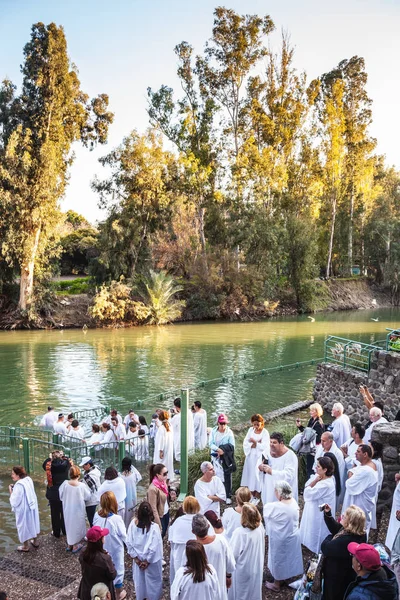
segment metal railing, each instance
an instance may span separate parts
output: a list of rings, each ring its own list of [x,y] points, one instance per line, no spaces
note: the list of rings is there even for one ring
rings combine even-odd
[[[325,350],[325,354],[324,358],[325,362],[333,363],[345,368],[357,370],[368,373],[371,366],[371,355],[375,352],[383,349],[382,345],[385,341],[380,341],[373,344],[368,344],[335,336],[329,336],[326,340],[324,346]]]
[[[389,351],[396,352],[400,352],[400,329],[394,329],[386,328],[386,331],[388,331],[386,338],[386,350]]]

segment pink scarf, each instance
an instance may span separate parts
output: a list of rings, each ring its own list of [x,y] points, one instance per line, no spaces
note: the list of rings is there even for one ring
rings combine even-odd
[[[168,498],[168,489],[165,483],[160,481],[157,477],[154,477],[152,482],[154,486],[161,490]]]

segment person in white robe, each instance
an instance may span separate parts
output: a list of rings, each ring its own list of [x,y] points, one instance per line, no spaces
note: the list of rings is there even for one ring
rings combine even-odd
[[[369,443],[373,451],[373,456],[372,461],[375,465],[378,478],[377,496],[379,494],[382,488],[384,474],[382,461],[383,445],[379,442],[372,439]],[[372,510],[371,523],[371,528],[376,530],[377,526],[376,511],[377,507],[377,503],[376,501]]]
[[[388,423],[387,419],[383,415],[381,409],[377,407],[372,407],[369,412],[369,416],[371,421],[371,425],[366,429],[363,441],[366,444],[370,442],[373,430],[376,425],[383,423]]]
[[[193,413],[194,439],[194,445],[195,449],[202,449],[206,448],[208,444],[207,425],[207,412],[203,409],[200,401],[195,401],[193,405],[194,412]]]
[[[182,416],[181,409],[181,401],[179,397],[174,400],[174,406],[176,413],[172,418],[171,423],[173,434],[174,452],[175,460],[180,463],[181,453],[181,420]],[[192,412],[188,409],[187,418],[187,447],[188,453],[192,452],[194,448],[194,431],[193,416]]]
[[[131,410],[130,410],[128,414],[124,417],[123,422],[126,432],[128,432],[130,422],[137,423],[135,424],[140,425],[138,415],[136,415],[133,409]]]
[[[109,423],[104,422],[101,427],[102,435],[103,433],[102,443],[101,447],[106,450],[106,452],[113,449],[114,447],[114,434]]]
[[[124,522],[127,530],[134,515],[134,509],[137,503],[137,484],[142,480],[142,476],[136,468],[132,464],[130,457],[124,457],[122,461],[122,470],[119,476],[124,480],[126,489]]]
[[[200,505],[202,514],[212,509],[219,517],[221,511],[220,508],[220,503],[226,501],[226,493],[225,488],[220,478],[216,476],[214,467],[212,463],[208,461],[204,461],[200,466],[203,476],[196,481],[194,488],[194,494]]]
[[[262,585],[265,551],[265,531],[261,521],[261,516],[257,508],[253,505],[248,503],[243,506],[242,515],[241,526],[234,531],[230,544],[236,564],[235,569],[232,574],[232,585],[228,592],[228,600],[242,600],[245,598],[251,600],[261,600],[262,596]]]
[[[92,434],[88,441],[88,446],[90,446],[94,447],[94,452],[99,452],[101,449],[101,443],[103,439],[104,435],[100,430],[100,426],[96,424],[92,424]]]
[[[252,498],[251,491],[246,487],[245,486],[238,488],[235,495],[236,503],[236,507],[228,507],[224,512],[222,516],[222,522],[224,529],[224,534],[227,540],[231,540],[233,533],[237,528],[241,526],[241,517],[243,506],[246,503],[250,502]]]
[[[396,517],[400,517],[400,474],[396,474],[396,482],[397,482],[394,494],[390,517],[385,544],[392,551],[393,544],[399,529],[400,525],[400,520]]]
[[[103,422],[108,423],[111,427],[111,419],[114,417],[116,417],[118,421],[118,422],[122,424],[123,422],[122,416],[118,413],[116,409],[111,409],[109,415],[106,417],[105,418]]]
[[[347,478],[347,474],[348,470],[352,468],[355,464],[356,459],[355,456],[358,446],[363,443],[363,437],[365,434],[365,430],[364,426],[360,423],[355,423],[351,431],[351,436],[340,448],[343,454],[345,461],[345,481]]]
[[[377,499],[378,477],[376,467],[372,460],[372,450],[369,445],[363,444],[357,447],[356,459],[360,464],[356,467],[351,469],[348,474],[348,478],[346,481],[346,489],[343,503],[342,512],[346,510],[348,506],[353,504],[364,510],[366,517],[366,532],[368,537],[371,526],[373,511]]]
[[[235,560],[231,549],[226,540],[223,539],[223,536],[209,535],[209,529],[210,525],[207,519],[202,515],[198,514],[194,516],[192,523],[192,532],[196,535],[196,539],[203,545],[209,564],[213,565],[216,571],[221,590],[221,600],[227,600],[227,582],[231,583],[232,574],[235,569]]]
[[[31,541],[32,546],[36,548],[38,547],[37,537],[40,532],[39,512],[37,498],[32,479],[26,475],[25,469],[19,465],[12,468],[11,477],[14,483],[9,486],[10,500],[11,508],[15,515],[18,538],[22,545],[17,548],[19,552],[29,552],[29,541]]]
[[[185,547],[185,565],[179,568],[174,579],[171,589],[170,600],[222,600],[222,595],[220,586],[215,568],[209,563],[202,544],[194,540],[190,540]]]
[[[124,520],[125,514],[126,487],[124,478],[118,476],[118,473],[115,467],[108,467],[105,471],[104,477],[105,478],[99,489],[99,498],[105,491],[111,491],[115,494],[118,504],[118,513]]]
[[[127,546],[128,552],[133,559],[133,579],[135,590],[137,600],[159,600],[162,596],[162,562],[163,550],[160,526],[153,522],[154,518],[152,508],[148,502],[144,501],[139,506],[137,516],[131,521],[127,535]]]
[[[296,501],[292,496],[292,489],[286,481],[277,481],[275,485],[275,492],[278,502],[269,503],[264,506],[263,512],[266,531],[268,538],[268,567],[274,579],[273,583],[266,582],[266,586],[273,591],[279,591],[282,581],[303,573],[303,564],[299,525],[299,507]]]
[[[74,465],[69,470],[70,479],[63,482],[59,489],[59,496],[62,503],[68,549],[74,553],[79,551],[82,547],[81,540],[85,537],[86,531],[86,501],[90,499],[91,493],[87,485],[83,482],[79,482],[80,472],[80,468]]]
[[[182,507],[184,514],[175,520],[170,527],[168,533],[168,538],[170,545],[170,583],[172,584],[174,580],[176,572],[185,565],[186,559],[186,541],[197,539],[192,530],[192,523],[194,516],[200,512],[200,505],[196,498],[192,496],[186,496],[183,502]]]
[[[120,441],[126,440],[125,439],[126,435],[126,431],[124,425],[118,421],[117,417],[112,417],[111,420],[111,430],[113,434],[113,441],[115,442],[114,447],[117,448]]]
[[[249,429],[243,443],[243,448],[245,456],[245,462],[243,468],[241,482],[241,486],[245,486],[249,488],[253,495],[261,491],[260,478],[257,474],[256,465],[261,456],[268,454],[270,446],[270,438],[269,433],[264,427],[264,418],[259,414],[255,414],[250,418],[252,426]]]
[[[329,531],[325,523],[323,515],[319,507],[323,504],[328,504],[335,507],[336,501],[336,488],[334,476],[334,465],[330,458],[324,456],[317,460],[317,472],[316,476],[312,475],[306,483],[303,495],[304,501],[304,506],[300,528],[300,535],[301,543],[305,546],[312,552],[316,554],[320,553],[320,547],[323,540],[329,535]]]
[[[345,490],[346,472],[346,467],[343,453],[340,448],[338,448],[333,438],[333,432],[324,432],[321,437],[321,444],[317,448],[313,469],[314,473],[316,473],[316,465],[318,459],[328,453],[332,453],[336,458],[338,464],[341,489],[341,491],[336,500],[336,510],[339,510],[339,506],[342,504]]]
[[[78,420],[74,419],[72,422],[70,427],[68,431],[68,436],[69,440],[76,442],[81,442],[86,445],[85,436],[85,432],[83,428],[79,424]]]
[[[114,580],[114,585],[120,597],[123,584],[125,571],[124,562],[124,546],[127,542],[127,534],[125,525],[123,519],[118,513],[118,504],[114,493],[109,491],[102,494],[100,501],[100,510],[94,515],[93,525],[108,529],[109,533],[104,540],[104,548],[110,555],[118,575]]]
[[[344,409],[343,405],[339,401],[333,405],[331,414],[336,418],[331,425],[331,429],[335,443],[339,448],[351,435],[351,425],[349,417],[344,413]]]
[[[293,491],[293,496],[297,501],[298,495],[298,459],[296,454],[289,448],[285,446],[282,434],[278,432],[275,432],[270,435],[270,447],[268,455],[262,454],[257,461],[255,472],[260,481],[262,503],[265,504],[269,502],[277,501],[274,490],[275,482],[282,480],[287,481],[290,485]]]
[[[58,420],[54,422],[53,429],[54,433],[56,433],[62,435],[68,435],[67,425],[65,423],[64,417],[63,413],[59,413],[58,416]]]
[[[138,439],[136,441],[136,461],[147,461],[149,458],[149,435],[147,435],[143,429],[139,429],[138,435]]]
[[[53,429],[54,423],[58,420],[58,416],[53,407],[49,406],[47,412],[42,418],[40,422],[40,426],[50,430]]]
[[[169,415],[168,411],[161,411],[159,417],[161,421],[161,425],[158,430],[155,440],[154,451],[154,458],[153,460],[154,464],[163,463],[168,471],[169,480],[174,480],[173,452],[174,448],[173,439],[173,433],[169,419]]]

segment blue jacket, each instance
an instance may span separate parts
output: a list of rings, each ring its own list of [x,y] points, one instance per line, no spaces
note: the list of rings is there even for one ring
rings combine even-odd
[[[356,581],[349,584],[344,597],[344,600],[398,600],[398,585],[394,573],[387,567],[384,564],[378,571],[370,573],[367,577],[357,577]]]

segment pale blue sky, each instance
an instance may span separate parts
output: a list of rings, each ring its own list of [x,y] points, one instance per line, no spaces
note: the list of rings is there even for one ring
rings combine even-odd
[[[109,93],[110,107],[115,113],[115,121],[110,131],[108,146],[100,148],[91,153],[78,147],[63,208],[72,208],[94,221],[105,216],[97,207],[97,199],[90,189],[90,182],[95,174],[103,175],[97,158],[119,143],[134,127],[143,132],[148,124],[146,109],[146,90],[149,85],[156,90],[162,83],[176,87],[174,46],[182,40],[188,41],[200,52],[211,33],[214,7],[221,4],[242,13],[270,14],[277,28],[270,41],[273,48],[278,49],[281,28],[287,30],[296,49],[295,63],[298,68],[306,70],[309,80],[329,70],[341,60],[355,55],[364,56],[369,77],[368,91],[373,101],[374,122],[371,132],[378,140],[378,152],[386,154],[387,162],[400,168],[398,141],[400,137],[399,107],[400,83],[398,64],[400,53],[400,0],[253,0],[231,0],[225,3],[214,0],[116,0],[112,2],[103,0],[0,0],[0,78],[9,77],[18,85],[21,81],[19,66],[22,61],[22,48],[29,38],[32,23],[42,21],[47,24],[52,21],[64,27],[67,36],[69,55],[79,70],[82,87],[88,94]]]

